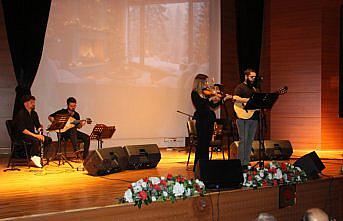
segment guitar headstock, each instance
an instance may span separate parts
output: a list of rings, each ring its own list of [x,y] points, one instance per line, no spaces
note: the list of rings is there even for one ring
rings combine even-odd
[[[279,89],[278,92],[279,95],[282,95],[288,92],[288,86],[284,86],[284,87]]]

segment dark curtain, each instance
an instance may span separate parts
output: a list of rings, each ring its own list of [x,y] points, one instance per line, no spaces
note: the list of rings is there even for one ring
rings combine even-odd
[[[46,28],[50,10],[51,0],[2,0],[8,39],[11,53],[12,61],[17,82],[15,103],[14,107],[13,116],[22,108],[22,103],[21,99],[23,95],[31,94],[30,90],[37,72],[42,53]]]
[[[258,72],[259,70],[262,38],[263,24],[263,18],[264,0],[236,0],[235,4],[236,4],[237,38],[237,47],[239,67],[240,79],[242,81],[244,81],[244,70],[248,68],[252,68]]]
[[[340,62],[339,79],[339,117],[342,118],[343,118],[343,6],[341,6],[340,11]]]

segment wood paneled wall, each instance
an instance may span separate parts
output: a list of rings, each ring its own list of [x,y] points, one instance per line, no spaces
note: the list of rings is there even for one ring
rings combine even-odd
[[[272,113],[271,120],[271,138],[276,139],[290,139],[296,149],[342,150],[343,137],[341,135],[343,131],[343,120],[338,117],[339,38],[340,7],[342,0],[329,0],[313,1],[309,0],[295,1],[268,0],[266,4],[270,6],[270,27],[271,33],[270,46],[271,88],[277,88],[285,85],[289,85],[289,94],[281,98]]]
[[[0,3],[0,98],[0,153],[4,151],[4,152],[8,152],[9,142],[9,137],[5,125],[5,121],[12,118],[12,113],[14,101],[15,94],[15,90],[16,82],[12,65],[11,57],[8,43],[3,12],[2,3]]]
[[[320,1],[306,0],[299,1],[295,0],[287,1],[273,0],[268,2],[270,10],[270,30],[271,34],[270,39],[270,55],[271,88],[274,89],[287,85],[289,88],[289,93],[281,97],[271,113],[271,139],[289,139],[296,148],[307,149],[313,149],[320,146],[321,138],[321,116],[321,41],[321,8]]]
[[[322,149],[327,150],[325,149],[342,150],[343,148],[343,119],[338,117],[339,107],[339,58],[340,36],[340,7],[343,3],[343,0],[321,0],[322,8],[322,30],[321,34],[322,40],[322,66],[321,87],[322,91],[321,96],[321,129]]]

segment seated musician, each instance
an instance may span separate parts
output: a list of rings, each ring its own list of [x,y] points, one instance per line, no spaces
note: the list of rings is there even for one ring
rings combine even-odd
[[[50,137],[44,136],[38,133],[38,132],[42,131],[42,126],[39,120],[38,114],[35,110],[35,97],[30,95],[25,95],[22,99],[24,104],[24,108],[17,113],[14,118],[14,124],[16,131],[16,137],[19,139],[31,144],[27,147],[29,147],[29,154],[33,163],[38,167],[42,168],[40,154],[41,141],[46,148],[52,141]]]
[[[87,123],[84,121],[82,121],[74,127],[68,130],[61,134],[62,137],[70,139],[73,147],[74,153],[76,153],[80,151],[77,144],[78,139],[82,140],[83,144],[84,142],[83,159],[85,159],[86,158],[89,152],[90,141],[90,137],[86,134],[82,132],[81,132],[77,130],[81,128]],[[49,116],[48,119],[52,122],[54,121],[54,117],[58,114],[68,114],[76,120],[80,120],[80,116],[78,112],[76,112],[77,102],[75,98],[70,96],[67,100],[67,107],[68,108],[59,110]]]

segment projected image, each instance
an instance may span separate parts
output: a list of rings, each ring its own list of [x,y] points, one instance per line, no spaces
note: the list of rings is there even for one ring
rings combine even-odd
[[[70,1],[53,1],[51,12],[46,38],[46,52],[48,63],[55,72],[56,77],[60,83],[82,83],[91,82],[99,84],[111,84],[115,83],[148,86],[163,86],[176,87],[190,77],[190,73],[200,72],[207,73],[209,68],[209,1],[135,1],[123,0],[109,1],[94,0]]]
[[[187,137],[187,130],[185,126],[186,118],[175,111],[179,110],[192,114],[193,108],[190,98],[194,76],[199,73],[204,73],[218,80],[219,72],[219,62],[214,59],[219,58],[220,39],[219,0],[78,0],[53,0],[50,12],[42,57],[38,72],[32,87],[32,92],[37,98],[37,109],[44,125],[48,125],[47,116],[66,105],[66,99],[71,96],[75,97],[78,102],[77,111],[84,117],[89,117],[93,120],[94,124],[99,123],[116,126],[117,130],[113,137],[116,140],[123,139],[127,145],[129,139],[143,140],[154,138],[162,140],[167,137]],[[81,129],[90,135],[93,125],[88,125]]]

